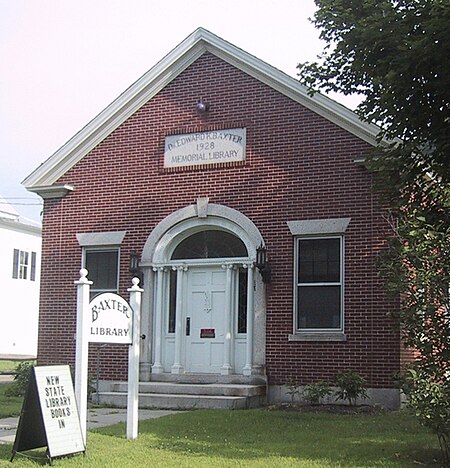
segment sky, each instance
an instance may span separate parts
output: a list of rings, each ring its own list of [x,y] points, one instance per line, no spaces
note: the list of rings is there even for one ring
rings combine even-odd
[[[308,19],[314,15],[315,7],[313,0],[100,0],[0,0],[0,194],[23,216],[36,220],[40,219],[41,199],[23,188],[20,182],[113,101],[120,94],[196,29],[201,26],[240,48],[292,76],[297,77],[296,65],[300,62],[313,61],[325,46],[319,39],[319,32]],[[356,103],[344,98],[332,96],[352,109]]]

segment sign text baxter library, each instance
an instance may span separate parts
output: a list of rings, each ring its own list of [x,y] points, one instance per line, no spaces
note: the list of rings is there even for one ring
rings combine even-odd
[[[241,161],[245,161],[246,131],[245,127],[244,128],[230,129],[187,134],[166,136],[165,143],[164,167],[171,168],[209,164]]]

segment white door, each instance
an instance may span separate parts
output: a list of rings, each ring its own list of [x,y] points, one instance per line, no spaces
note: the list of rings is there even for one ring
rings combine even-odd
[[[224,360],[224,347],[226,327],[226,272],[220,267],[205,267],[201,268],[190,268],[188,272],[185,318],[186,371],[198,373],[219,373]]]

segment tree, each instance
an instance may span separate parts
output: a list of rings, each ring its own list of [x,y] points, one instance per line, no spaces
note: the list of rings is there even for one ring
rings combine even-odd
[[[408,160],[408,170],[416,172],[432,172],[439,175],[445,183],[450,181],[450,103],[449,99],[450,79],[450,41],[448,31],[450,20],[450,1],[444,0],[315,0],[318,7],[313,23],[320,31],[320,37],[326,44],[319,62],[299,64],[300,80],[312,89],[322,89],[326,92],[335,91],[345,94],[360,94],[364,98],[356,110],[363,120],[378,123],[381,127],[380,138],[393,139],[400,138],[406,152],[414,156]]]
[[[417,349],[417,356],[405,382],[410,404],[419,416],[438,436],[444,456],[450,464],[450,305],[449,296],[450,274],[450,103],[449,97],[450,81],[450,37],[447,30],[450,19],[450,2],[446,0],[315,0],[317,8],[313,21],[325,43],[324,51],[315,63],[299,64],[300,81],[311,89],[362,95],[362,101],[356,110],[361,119],[379,124],[378,147],[369,159],[368,166],[379,174],[379,191],[386,196],[387,205],[386,218],[391,223],[393,236],[389,239],[389,246],[380,258],[379,267],[388,291],[401,299],[399,310],[393,310],[392,315],[397,318],[405,345]]]

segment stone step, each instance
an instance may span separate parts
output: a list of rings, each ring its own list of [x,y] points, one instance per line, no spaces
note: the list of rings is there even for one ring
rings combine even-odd
[[[234,396],[212,395],[174,394],[145,393],[139,393],[139,408],[173,409],[244,409],[258,407],[263,403],[264,397],[259,395],[253,396]],[[126,407],[127,403],[127,392],[100,392],[99,397],[99,403],[119,407]],[[92,401],[96,401],[97,396],[95,394]]]
[[[208,383],[205,384],[193,383],[157,382],[141,382],[139,385],[139,394],[171,394],[175,395],[179,394],[190,395],[235,396],[251,397],[254,396],[264,396],[266,389],[264,385],[232,384]],[[109,387],[109,392],[120,392],[127,393],[128,384],[125,382],[112,382]]]

